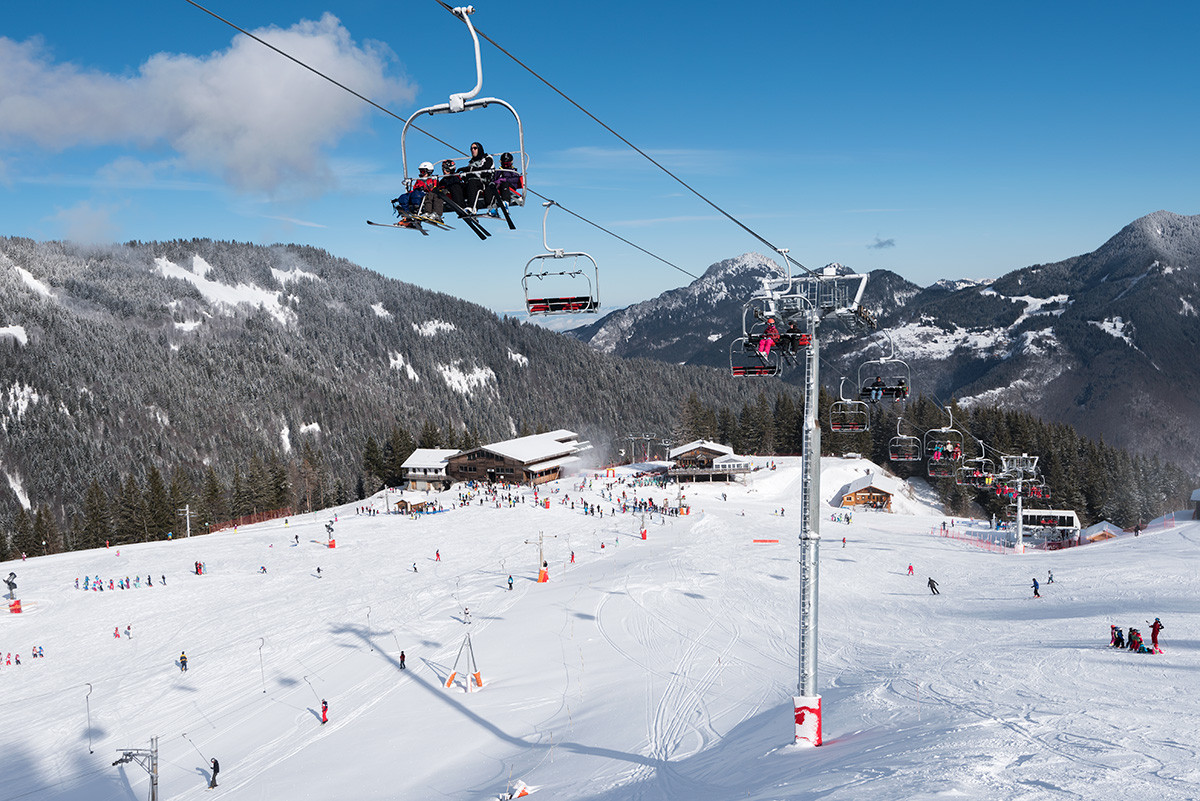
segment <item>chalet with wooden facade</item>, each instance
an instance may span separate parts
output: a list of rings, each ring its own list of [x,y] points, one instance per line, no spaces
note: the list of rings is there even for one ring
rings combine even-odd
[[[433,490],[437,491],[449,489],[452,483],[447,474],[447,467],[449,458],[460,452],[456,449],[429,449],[417,448],[402,465],[404,488],[411,490]]]
[[[470,450],[457,453],[448,459],[446,473],[451,481],[503,482],[534,485],[560,478],[566,471],[580,463],[579,453],[592,447],[587,441],[580,442],[577,433],[561,429],[555,431],[489,444]]]
[[[887,477],[872,473],[868,473],[849,484],[843,491],[840,505],[844,508],[852,508],[859,507],[879,509],[890,512],[892,499],[898,490],[898,486],[895,480]]]
[[[730,447],[706,440],[697,440],[668,452],[668,458],[673,463],[668,472],[668,476],[678,481],[733,481],[739,475],[749,474],[752,470],[752,466],[748,458],[736,455]]]

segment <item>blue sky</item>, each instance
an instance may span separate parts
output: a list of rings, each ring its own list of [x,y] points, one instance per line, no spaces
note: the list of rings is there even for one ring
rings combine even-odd
[[[922,3],[794,4],[482,2],[472,20],[479,28],[728,212],[811,268],[836,260],[861,271],[886,267],[923,286],[940,278],[982,278],[1091,251],[1130,221],[1157,209],[1200,214],[1195,38],[1200,12],[1193,3],[1171,2],[1136,10],[1119,3]],[[517,211],[517,232],[495,223],[485,244],[463,227],[427,236],[367,227],[365,219],[391,220],[389,199],[400,193],[402,123],[345,94],[181,0],[107,6],[72,1],[7,8],[0,44],[0,235],[95,241],[160,240],[191,237],[312,244],[386,275],[507,311],[521,311],[523,266],[543,249],[540,205]],[[506,99],[523,117],[531,188],[698,276],[714,261],[766,248],[649,164],[484,41],[484,95]],[[474,66],[467,29],[432,0],[328,4],[303,0],[235,4],[213,0],[208,7],[328,73],[402,117],[474,86]],[[560,212],[550,213],[549,244],[592,254],[601,266],[601,299],[609,309],[654,296],[693,279]],[[418,123],[464,150],[476,138],[495,152],[515,147],[515,124],[495,106]],[[457,155],[415,131],[408,138],[410,163]]]

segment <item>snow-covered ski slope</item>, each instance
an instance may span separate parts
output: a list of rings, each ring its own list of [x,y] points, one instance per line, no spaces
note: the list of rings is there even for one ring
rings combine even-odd
[[[792,746],[791,697],[797,682],[797,460],[778,460],[778,470],[756,472],[747,486],[714,484],[686,488],[692,515],[648,523],[648,540],[637,539],[640,516],[586,517],[559,499],[597,500],[603,479],[581,494],[570,478],[550,487],[551,508],[475,506],[421,518],[355,515],[353,506],[337,509],[336,549],[324,547],[328,511],[203,537],[10,562],[26,612],[0,615],[0,652],[21,651],[22,667],[0,665],[0,799],[102,801],[146,798],[149,778],[137,764],[111,766],[123,748],[145,748],[158,736],[162,799],[485,799],[520,778],[550,799],[725,801],[729,799],[1186,799],[1200,797],[1200,584],[1196,579],[1200,527],[1193,523],[1062,552],[998,555],[929,534],[945,517],[912,499],[902,502],[907,514],[855,513],[852,524],[822,523],[819,684],[824,699],[824,746],[812,750]],[[1162,656],[1107,649],[1109,623],[1146,629],[1156,615],[1165,622]],[[485,686],[475,693],[443,685],[468,630]],[[142,588],[99,593],[74,589],[77,575],[142,576]],[[821,492],[827,500],[869,465],[826,459]],[[535,583],[538,533],[544,534],[551,582]],[[210,757],[222,763],[218,789],[206,791]],[[320,700],[329,701],[330,722],[320,725]],[[190,657],[186,675],[176,665],[181,649]],[[208,575],[189,574],[196,560],[206,562]],[[1042,599],[1032,599],[1032,578],[1042,581]],[[927,578],[939,581],[941,596],[930,595]],[[676,489],[636,491],[674,498]]]

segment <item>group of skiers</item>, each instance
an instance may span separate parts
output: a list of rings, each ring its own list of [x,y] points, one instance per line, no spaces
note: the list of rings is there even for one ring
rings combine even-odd
[[[1110,647],[1125,649],[1138,653],[1162,653],[1158,640],[1159,634],[1164,627],[1160,619],[1156,617],[1153,622],[1148,624],[1151,632],[1151,647],[1146,647],[1141,634],[1137,628],[1129,627],[1128,638],[1125,637],[1121,628],[1115,625],[1110,625]]]
[[[142,587],[140,575],[131,579],[127,577],[107,580],[107,590],[138,588]],[[79,578],[75,578],[75,588],[84,590],[105,591],[105,582],[97,575],[93,577],[85,576],[81,587]],[[151,574],[146,577],[146,586],[150,587],[154,586]],[[166,585],[165,574],[160,576],[161,584]]]
[[[434,175],[434,166],[430,161],[422,162],[418,168],[419,173],[409,190],[391,201],[397,215],[424,215],[440,221],[447,200],[454,211],[469,207],[481,211],[499,202],[510,203],[519,199],[523,183],[522,174],[514,167],[514,155],[508,151],[499,156],[500,168],[496,169],[493,157],[487,153],[479,141],[471,144],[470,159],[465,166],[456,168],[454,159],[446,159],[441,164],[442,174],[440,178]]]
[[[19,652],[7,652],[1,664],[8,666],[21,666],[21,661]],[[44,658],[44,652],[42,648],[38,646],[31,647],[31,658]]]

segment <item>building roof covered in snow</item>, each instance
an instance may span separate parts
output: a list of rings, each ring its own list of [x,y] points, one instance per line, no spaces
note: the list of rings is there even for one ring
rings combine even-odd
[[[418,448],[402,463],[402,468],[406,470],[429,469],[435,469],[444,470],[450,457],[458,453],[458,449],[426,449]]]
[[[563,429],[517,438],[482,446],[482,449],[528,465],[575,454],[591,447],[589,442],[579,442],[579,434]]]
[[[852,494],[869,487],[885,492],[890,495],[895,495],[901,490],[897,479],[885,475],[869,472],[867,474],[852,481],[843,492],[843,496]]]
[[[699,449],[707,450],[722,455],[730,455],[734,453],[732,448],[721,444],[706,440],[700,439],[669,451],[668,458],[672,460],[683,454]]]

